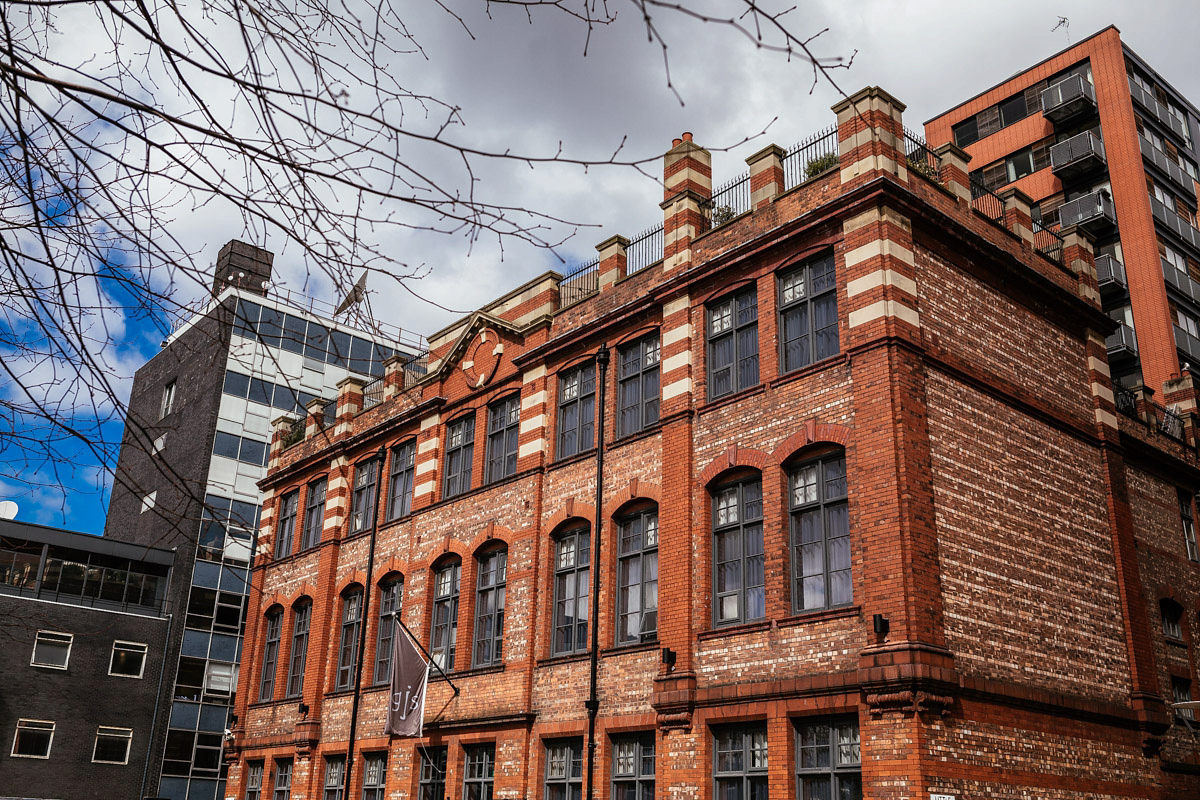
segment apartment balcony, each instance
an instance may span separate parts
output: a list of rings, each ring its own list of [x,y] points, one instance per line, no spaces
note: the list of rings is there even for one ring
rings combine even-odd
[[[1185,359],[1189,361],[1191,364],[1200,365],[1200,338],[1194,336],[1182,328],[1177,326],[1173,326],[1176,345],[1178,350],[1185,354]]]
[[[1041,105],[1044,116],[1057,126],[1067,123],[1096,112],[1096,101],[1093,87],[1082,75],[1072,75],[1042,91],[1041,96]]]
[[[1106,339],[1106,348],[1110,361],[1114,363],[1131,361],[1136,359],[1138,355],[1135,332],[1132,327],[1120,322],[1118,329]]]
[[[1061,227],[1066,228],[1072,225],[1078,225],[1094,235],[1099,235],[1110,232],[1116,225],[1116,217],[1111,197],[1104,191],[1096,191],[1062,205],[1059,210]]]
[[[1200,284],[1194,280],[1188,275],[1181,272],[1165,259],[1159,258],[1166,283],[1184,297],[1200,306]]]
[[[1112,255],[1103,255],[1095,257],[1095,267],[1099,287],[1102,297],[1108,297],[1123,294],[1127,288],[1127,280],[1123,264]]]
[[[1145,90],[1130,78],[1129,80],[1130,92],[1133,100],[1153,115],[1156,120],[1186,142],[1190,140],[1187,123],[1174,115],[1150,93]]]
[[[1193,180],[1180,166],[1169,159],[1166,154],[1157,149],[1146,139],[1139,136],[1140,149],[1144,159],[1152,164],[1169,177],[1173,189],[1195,202],[1196,196]]]
[[[1200,250],[1200,231],[1186,220],[1178,215],[1174,209],[1167,206],[1157,198],[1152,196],[1150,199],[1154,218],[1182,239],[1193,248]]]
[[[1062,180],[1074,179],[1103,170],[1107,165],[1103,143],[1100,138],[1088,130],[1054,145],[1050,149],[1051,169],[1054,175]]]

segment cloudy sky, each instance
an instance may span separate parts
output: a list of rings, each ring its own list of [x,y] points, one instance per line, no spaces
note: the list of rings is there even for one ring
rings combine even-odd
[[[434,2],[403,2],[405,23],[421,51],[393,57],[388,67],[403,84],[461,108],[461,124],[451,130],[456,141],[484,150],[544,156],[556,154],[590,162],[644,160],[648,176],[628,167],[524,164],[506,161],[476,161],[476,189],[493,202],[539,211],[573,223],[551,225],[545,236],[563,243],[552,251],[515,241],[436,234],[385,225],[365,233],[406,269],[424,275],[402,285],[373,276],[371,303],[380,319],[426,335],[547,269],[564,270],[595,255],[594,245],[615,233],[631,236],[661,220],[658,157],[683,130],[714,151],[714,184],[745,170],[744,158],[771,142],[785,147],[834,122],[830,108],[840,93],[822,79],[814,86],[811,65],[760,48],[733,28],[665,11],[655,11],[654,24],[667,44],[669,84],[661,45],[650,40],[634,2],[607,0],[616,22],[591,30],[559,9],[535,9],[531,22],[519,8],[462,0],[446,0],[458,20]],[[1110,24],[1170,83],[1195,102],[1200,102],[1194,45],[1200,38],[1194,2],[1142,2],[884,2],[877,0],[799,2],[782,20],[799,36],[813,36],[812,49],[825,60],[854,58],[850,67],[831,74],[846,93],[878,84],[906,103],[905,125],[918,132],[926,119]],[[179,240],[211,262],[225,240],[243,237],[276,251],[276,284],[331,299],[339,292],[325,276],[306,268],[295,246],[274,232],[247,233],[238,214],[215,203],[175,217],[171,230]],[[108,483],[101,466],[75,454],[66,492],[30,491],[0,477],[0,497],[22,503],[21,519],[96,533],[102,530]],[[161,334],[144,326],[114,322],[123,370],[154,353]],[[423,169],[465,191],[460,166],[431,154]],[[699,7],[718,16],[741,4],[709,0]],[[181,302],[200,295],[201,286],[182,284],[175,289]],[[349,85],[347,103],[364,97]],[[564,0],[567,9],[582,3]]]

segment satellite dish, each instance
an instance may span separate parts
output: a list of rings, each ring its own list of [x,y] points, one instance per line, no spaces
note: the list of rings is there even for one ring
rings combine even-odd
[[[15,517],[18,512],[18,506],[16,502],[9,500],[0,501],[0,519],[7,520],[15,519]]]
[[[364,270],[350,291],[334,312],[335,316],[342,313],[354,305],[362,301],[366,296],[365,283],[366,285],[367,272]]]

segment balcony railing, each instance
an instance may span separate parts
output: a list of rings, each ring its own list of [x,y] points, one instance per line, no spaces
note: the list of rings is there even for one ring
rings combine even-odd
[[[384,378],[380,377],[373,380],[366,384],[363,389],[363,399],[362,410],[365,411],[383,402],[385,385]]]
[[[1093,86],[1082,75],[1074,74],[1044,90],[1041,94],[1041,105],[1044,116],[1057,126],[1082,115],[1096,112],[1096,103]]]
[[[1156,197],[1151,196],[1152,212],[1156,220],[1164,225],[1194,248],[1200,250],[1200,230],[1196,229],[1191,223],[1179,216],[1174,209],[1167,206]]]
[[[591,296],[599,291],[599,276],[598,259],[593,259],[576,268],[562,278],[559,285],[560,307],[565,307]]]
[[[784,179],[784,189],[787,190],[839,165],[839,145],[836,124],[821,131],[798,143],[789,149],[783,159]]]
[[[905,152],[908,168],[919,173],[932,180],[937,181],[939,177],[940,160],[927,146],[924,138],[904,127]]]
[[[1139,136],[1139,143],[1141,152],[1144,158],[1150,162],[1169,177],[1173,189],[1183,194],[1193,203],[1196,199],[1194,182],[1184,169],[1169,159],[1167,155],[1155,147],[1144,137]]]
[[[1170,286],[1192,301],[1200,304],[1200,284],[1188,275],[1179,271],[1166,259],[1160,258],[1164,278]]]
[[[1129,77],[1130,94],[1134,100],[1148,111],[1163,125],[1186,142],[1190,140],[1187,123],[1174,114],[1151,94],[1144,89]]]
[[[627,263],[627,274],[632,274],[648,267],[662,260],[664,252],[664,230],[663,223],[659,224],[637,235],[629,244],[626,249]]]
[[[746,172],[716,189],[709,200],[703,202],[701,208],[702,212],[708,221],[710,229],[720,227],[734,218],[751,210],[750,205],[750,173]]]
[[[322,411],[322,424],[323,428],[329,428],[336,422],[337,402],[336,397],[324,404]]]
[[[1178,441],[1186,444],[1184,420],[1175,407],[1166,407],[1152,401],[1147,404],[1154,414],[1157,429],[1162,433]]]
[[[1127,287],[1127,280],[1123,264],[1111,255],[1103,255],[1095,257],[1095,265],[1097,280],[1101,294],[1117,294],[1125,291]]]
[[[1136,392],[1116,384],[1113,388],[1115,405],[1118,411],[1126,415],[1135,419],[1139,418],[1137,407],[1137,397]]]
[[[1075,178],[1103,168],[1106,164],[1104,146],[1101,139],[1090,131],[1086,131],[1056,144],[1050,148],[1051,171],[1061,179]]]
[[[1111,198],[1106,191],[1097,191],[1062,205],[1059,210],[1061,227],[1065,228],[1076,224],[1094,234],[1106,232],[1116,225],[1115,212]]]
[[[1035,250],[1051,260],[1061,264],[1063,260],[1064,242],[1063,237],[1052,229],[1045,227],[1035,219],[1032,223],[1032,229]]]
[[[1106,349],[1110,358],[1129,357],[1136,357],[1138,352],[1137,348],[1135,331],[1128,325],[1121,323],[1116,331],[1106,339]]]
[[[1175,340],[1177,349],[1187,354],[1188,362],[1200,365],[1200,339],[1177,325],[1173,326]]]
[[[975,211],[1003,225],[1004,213],[1004,200],[983,185],[981,176],[977,174],[970,174],[969,179],[972,197],[972,206]]]
[[[281,446],[286,449],[304,440],[306,428],[306,418],[302,417],[292,422],[289,428],[285,431],[281,441]]]

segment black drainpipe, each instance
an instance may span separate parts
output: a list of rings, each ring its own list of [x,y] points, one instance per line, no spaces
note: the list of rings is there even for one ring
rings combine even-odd
[[[599,703],[597,694],[599,606],[601,559],[601,536],[603,520],[604,436],[605,431],[607,371],[610,355],[607,345],[602,344],[596,354],[598,394],[595,499],[595,529],[591,557],[592,587],[590,607],[590,669],[589,696],[585,704],[588,714],[587,800],[593,800],[596,749],[595,732]]]

